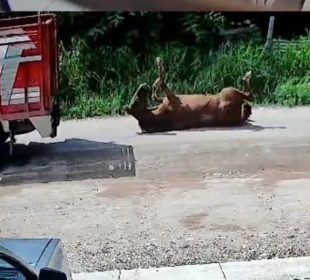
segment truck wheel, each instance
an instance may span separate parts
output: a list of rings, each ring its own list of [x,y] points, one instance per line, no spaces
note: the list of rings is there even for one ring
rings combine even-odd
[[[0,125],[0,144],[4,144],[8,138],[9,137],[9,133],[4,132],[4,131],[1,124]]]
[[[0,3],[0,10],[3,12],[10,12],[11,10],[11,8],[8,2],[8,0],[1,0]]]
[[[51,115],[52,129],[51,137],[53,138],[57,136],[57,127],[59,126],[60,122],[60,110],[58,102],[57,101],[54,105],[53,111]]]

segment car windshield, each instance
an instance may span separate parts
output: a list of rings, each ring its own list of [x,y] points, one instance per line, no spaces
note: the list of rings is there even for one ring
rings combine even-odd
[[[14,267],[7,262],[1,259],[0,260],[0,270],[3,269],[14,269]]]

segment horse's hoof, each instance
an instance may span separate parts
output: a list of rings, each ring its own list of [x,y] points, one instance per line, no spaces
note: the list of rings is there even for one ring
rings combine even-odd
[[[132,113],[131,112],[131,110],[129,106],[127,104],[126,107],[125,105],[123,109],[124,111],[125,112],[128,114]]]

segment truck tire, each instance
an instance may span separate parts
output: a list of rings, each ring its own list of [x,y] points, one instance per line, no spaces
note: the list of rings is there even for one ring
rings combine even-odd
[[[4,144],[9,137],[9,133],[4,132],[2,125],[0,123],[0,144]]]
[[[11,12],[11,8],[8,2],[8,0],[0,0],[0,11],[3,12]]]
[[[58,102],[55,102],[52,114],[51,115],[52,129],[51,138],[55,138],[57,135],[57,127],[59,126],[60,122],[60,110]]]

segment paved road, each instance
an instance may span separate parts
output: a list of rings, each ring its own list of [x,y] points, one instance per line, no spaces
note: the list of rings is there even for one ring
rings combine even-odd
[[[246,127],[235,129],[210,129],[151,135],[139,135],[137,123],[131,118],[96,119],[62,122],[58,139],[43,141],[47,143],[68,139],[79,138],[108,143],[131,145],[136,161],[136,176],[116,179],[89,179],[81,181],[40,183],[0,188],[0,236],[16,236],[24,237],[43,236],[62,237],[68,251],[70,264],[74,272],[95,271],[209,263],[310,255],[310,211],[309,207],[310,183],[310,108],[293,109],[255,109],[253,116],[254,122]],[[41,141],[37,133],[18,137],[19,142]]]

